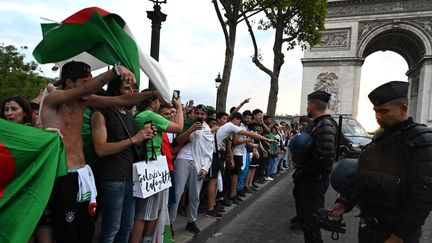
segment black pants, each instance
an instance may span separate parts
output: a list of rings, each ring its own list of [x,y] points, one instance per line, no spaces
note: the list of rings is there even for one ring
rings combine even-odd
[[[359,243],[381,243],[390,238],[392,232],[390,230],[394,228],[392,224],[385,223],[377,225],[371,226],[367,226],[363,225],[361,219],[358,233]],[[406,243],[419,243],[420,238],[422,233],[421,227],[419,227],[410,234],[403,242]]]
[[[297,168],[293,175],[293,182],[294,184],[293,191],[292,191],[295,202],[296,216],[300,221],[301,223],[303,220],[303,215],[302,200],[302,196],[301,179],[298,174],[298,171]]]
[[[322,243],[321,233],[319,224],[317,219],[315,215],[320,208],[324,208],[324,204],[325,194],[329,186],[329,178],[327,177],[320,179],[318,179],[311,177],[299,179],[299,187],[301,195],[301,203],[303,215],[303,229],[304,233],[305,243]]]
[[[74,172],[62,177],[57,178],[55,182],[52,194],[52,202],[54,221],[54,229],[56,242],[61,243],[85,243],[92,242],[94,231],[94,217],[90,216],[88,210],[89,202],[77,203],[78,183],[78,173]]]

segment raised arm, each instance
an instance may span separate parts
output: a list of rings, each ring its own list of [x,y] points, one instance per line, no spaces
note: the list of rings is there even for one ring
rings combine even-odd
[[[121,95],[119,96],[101,96],[93,95],[89,96],[87,102],[89,106],[94,107],[104,107],[116,105],[134,105],[139,103],[140,101],[151,98],[151,97],[160,95],[158,91],[147,91],[145,92],[137,93]]]
[[[240,103],[230,115],[230,116],[239,111],[244,104],[248,103],[251,98],[248,98],[246,99]]]
[[[277,142],[274,140],[272,140],[252,131],[240,130],[239,134],[248,136],[254,138],[265,141],[271,143]]]
[[[56,91],[51,93],[45,97],[44,104],[51,107],[55,107],[65,103],[77,100],[82,98],[82,97],[90,95],[94,93],[99,89],[114,79],[117,75],[111,70],[106,72],[93,78],[89,74],[89,77],[87,78],[78,79],[77,82],[83,82],[80,84],[73,88],[64,90]],[[135,77],[133,73],[123,66],[119,66],[120,77],[122,80],[131,79],[135,84]],[[63,82],[72,81],[68,79]]]
[[[176,116],[173,121],[170,122],[166,130],[166,132],[173,133],[178,133],[182,131],[183,130],[184,122],[183,112],[181,102],[180,96],[179,99],[173,99],[172,102],[176,108],[177,110],[177,112]]]

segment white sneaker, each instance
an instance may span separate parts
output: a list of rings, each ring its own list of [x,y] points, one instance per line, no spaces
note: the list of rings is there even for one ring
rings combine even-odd
[[[274,179],[270,177],[265,177],[264,180],[269,181],[273,181]]]

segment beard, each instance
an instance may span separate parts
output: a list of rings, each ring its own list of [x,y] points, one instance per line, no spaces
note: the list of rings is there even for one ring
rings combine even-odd
[[[309,118],[313,118],[313,116],[311,112],[307,112],[307,117]]]
[[[134,106],[135,105],[125,105],[124,108],[130,111]]]

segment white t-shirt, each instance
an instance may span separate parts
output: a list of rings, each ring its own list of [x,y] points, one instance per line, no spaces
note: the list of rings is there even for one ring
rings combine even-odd
[[[243,156],[244,153],[246,149],[246,143],[242,143],[233,146],[233,155],[238,156]],[[240,125],[240,129],[243,130],[248,130],[246,126],[242,123]],[[244,135],[240,135],[240,139],[245,139],[248,137]]]
[[[236,134],[242,130],[239,126],[234,125],[232,122],[228,122],[219,128],[216,133],[216,137],[218,149],[220,151],[226,151],[226,143],[230,140],[232,135]]]

